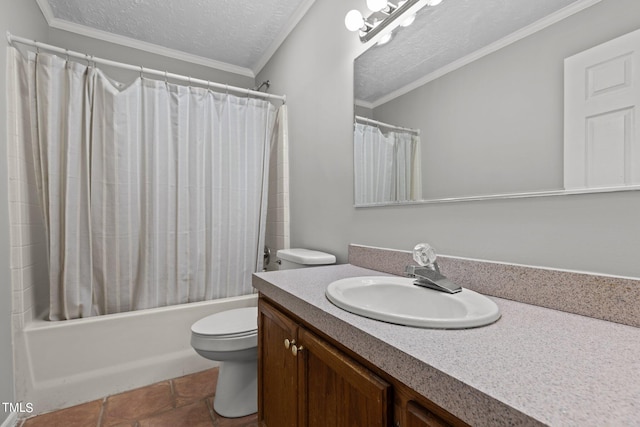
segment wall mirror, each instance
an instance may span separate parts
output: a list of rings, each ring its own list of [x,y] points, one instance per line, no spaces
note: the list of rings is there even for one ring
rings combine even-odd
[[[439,6],[422,8],[411,26],[396,28],[390,41],[383,45],[374,45],[354,60],[355,107],[354,148],[355,206],[367,206],[406,203],[513,197],[629,189],[637,189],[637,185],[608,185],[567,187],[565,183],[564,90],[564,59],[587,49],[580,37],[594,28],[572,28],[581,24],[577,14],[601,0],[486,0],[445,0]]]

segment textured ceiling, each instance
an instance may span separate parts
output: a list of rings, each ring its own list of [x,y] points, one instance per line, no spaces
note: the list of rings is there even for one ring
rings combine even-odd
[[[438,6],[422,8],[412,26],[395,30],[393,39],[385,45],[373,47],[355,60],[355,97],[358,102],[364,105],[376,106],[391,93],[395,92],[414,82],[523,28],[579,0],[446,0]]]
[[[46,17],[48,8],[54,19],[156,45],[257,72],[279,45],[314,0],[109,0],[38,0]]]

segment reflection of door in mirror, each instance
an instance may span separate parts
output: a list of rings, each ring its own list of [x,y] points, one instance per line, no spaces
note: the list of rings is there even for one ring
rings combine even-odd
[[[640,29],[577,54],[565,60],[565,110],[564,175],[566,189],[616,187],[640,184],[640,134],[637,127],[640,121]]]
[[[422,199],[421,180],[421,163],[419,131],[372,120],[357,115],[354,127],[354,142],[355,204],[366,204],[415,201]]]

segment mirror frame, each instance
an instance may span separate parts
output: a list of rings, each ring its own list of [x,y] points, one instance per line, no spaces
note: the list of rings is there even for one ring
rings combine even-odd
[[[558,196],[567,196],[585,194],[610,193],[634,191],[640,190],[640,185],[631,185],[622,187],[606,187],[586,189],[568,190],[553,190],[534,192],[511,193],[487,195],[458,197],[444,198],[427,199],[416,201],[385,202],[364,204],[354,204],[354,208],[368,208],[373,207],[396,206],[433,204],[491,200],[501,200],[531,198]]]

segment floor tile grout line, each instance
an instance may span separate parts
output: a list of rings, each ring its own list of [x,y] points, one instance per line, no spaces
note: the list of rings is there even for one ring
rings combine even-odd
[[[102,399],[102,404],[101,402],[100,410],[97,423],[97,427],[101,427],[102,425],[103,417],[105,412],[105,408],[108,396]]]
[[[169,381],[171,397],[172,397],[172,404],[174,409],[176,409],[178,404],[177,400],[176,391],[175,393],[174,379],[170,379]]]
[[[212,398],[208,397],[204,399],[204,402],[207,408],[208,409],[212,424],[213,425],[215,426],[217,424],[216,419],[217,418],[215,415],[213,408]]]
[[[161,381],[131,390],[125,391],[94,400],[95,403],[99,403],[99,409],[94,406],[93,417],[97,416],[96,427],[104,427],[110,422],[108,415],[110,405],[112,397],[127,393],[168,382],[170,397],[169,405],[165,410],[161,410],[153,414],[147,414],[148,417],[164,414],[183,406],[195,404],[203,400],[209,414],[209,419],[213,426],[217,426],[220,421],[225,419],[218,416],[213,407],[213,401],[215,397],[215,389],[211,394],[206,396],[198,395],[192,395],[188,391],[183,396],[180,391],[181,387],[188,386],[191,380],[183,381],[188,377],[193,377],[193,381],[197,381],[196,384],[201,384],[202,379],[197,379],[196,375],[201,375],[219,368],[215,367],[213,368]],[[141,427],[140,419],[123,420],[120,421],[128,421],[130,427]],[[26,420],[19,420],[20,422],[14,427],[22,427],[26,424]],[[53,413],[63,411],[74,407],[70,407],[51,412]],[[217,371],[213,374],[217,380]],[[182,404],[178,405],[181,398],[183,400]],[[215,388],[216,380],[213,383]]]

